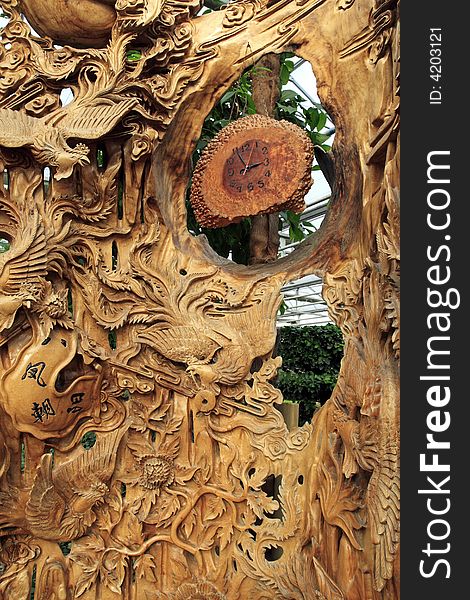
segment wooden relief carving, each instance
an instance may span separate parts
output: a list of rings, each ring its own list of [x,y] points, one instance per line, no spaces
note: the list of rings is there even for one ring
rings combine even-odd
[[[2,33],[0,56],[0,158],[5,173],[0,199],[0,237],[9,241],[0,257],[0,563],[0,599],[28,600],[32,586],[40,600],[266,599],[391,600],[398,599],[399,489],[398,390],[399,330],[399,233],[398,210],[399,154],[399,0],[236,0],[224,9],[198,17],[198,0],[1,0],[1,7],[9,20]],[[285,259],[248,268],[217,257],[202,237],[191,237],[186,228],[185,194],[189,178],[189,161],[206,114],[244,69],[266,54],[292,50],[313,64],[320,97],[337,125],[333,153],[335,180],[330,207],[321,229]],[[310,272],[322,276],[331,318],[343,329],[346,345],[339,381],[330,399],[305,426],[288,431],[277,406],[283,401],[274,381],[282,359],[273,354],[281,286]],[[64,88],[74,95],[70,105],[60,103]]]

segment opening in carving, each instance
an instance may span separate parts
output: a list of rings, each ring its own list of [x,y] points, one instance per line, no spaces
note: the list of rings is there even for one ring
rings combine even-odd
[[[280,502],[279,490],[282,483],[282,475],[275,476],[274,474],[269,474],[264,483],[261,487],[262,490],[275,501],[279,503],[279,508],[270,513],[264,512],[265,516],[271,519],[282,519],[283,514]]]
[[[119,170],[117,184],[117,216],[119,220],[122,220],[124,212],[124,192],[126,183],[125,181],[124,158],[124,152],[121,148],[121,166]]]
[[[105,144],[100,144],[97,146],[96,155],[96,161],[97,165],[100,170],[104,170],[106,168],[107,162],[107,158],[106,149],[104,145]]]
[[[112,350],[116,350],[117,346],[117,334],[116,330],[111,330],[108,335],[108,340],[109,346]]]
[[[140,219],[141,223],[145,223],[145,212],[146,190],[146,182],[148,177],[149,167],[147,161],[144,166],[142,177],[143,185],[140,186],[139,197],[140,215]],[[147,199],[148,202],[151,199]]]
[[[121,497],[124,498],[126,497],[127,491],[127,487],[125,483],[123,482],[121,482]]]
[[[119,256],[118,247],[116,241],[112,241],[112,251],[111,255],[112,265],[112,270],[116,270],[118,268]]]
[[[59,96],[61,106],[65,106],[71,103],[74,99],[74,95],[73,90],[69,87],[62,89]]]
[[[57,392],[63,392],[79,377],[85,373],[85,367],[82,355],[76,354],[72,359],[58,374],[54,386]]]
[[[299,475],[298,480],[299,485],[303,485],[304,481],[304,479],[303,475]]]
[[[3,186],[5,191],[8,191],[10,186],[10,177],[8,169],[5,168],[3,172]]]
[[[51,180],[51,170],[48,166],[43,169],[42,181],[43,185],[43,191],[44,197],[47,197],[49,192]]]
[[[67,300],[67,306],[69,315],[72,317],[74,316],[74,306],[73,301],[72,288],[70,288],[68,289]]]
[[[316,92],[316,81],[310,63],[289,52],[280,55],[268,54],[243,73],[239,79],[222,97],[207,117],[193,157],[197,183],[188,195],[188,230],[194,234],[204,233],[215,251],[220,255],[242,264],[253,264],[270,262],[292,251],[300,241],[319,227],[330,195],[334,174],[329,151],[335,129],[331,119],[321,104]],[[217,162],[218,142],[212,142],[219,132],[239,119],[254,114],[264,115],[277,122],[286,121],[303,130],[311,142],[310,151],[313,161],[312,144],[315,149],[315,159],[300,178],[298,185],[291,191],[281,190],[282,185],[275,185],[272,190],[270,184],[287,164],[284,158],[277,163],[274,155],[270,156],[269,143],[251,139],[248,121],[245,134],[231,133],[234,140],[232,164],[225,164],[222,158]],[[211,191],[211,185],[201,184],[207,171],[207,182],[212,181],[224,171],[223,190]],[[313,186],[306,196],[306,208],[302,214],[302,190],[308,189],[309,169],[315,172]],[[204,149],[210,141],[213,151],[211,160],[206,157],[198,164]],[[291,138],[294,134],[288,127],[279,134],[281,140]],[[227,135],[220,143],[221,152],[226,152],[225,147],[232,139]],[[246,195],[243,202],[237,201],[237,194]],[[317,210],[317,203],[323,204],[321,214]],[[240,205],[240,215],[231,207]],[[277,86],[279,90],[277,98],[272,92]],[[246,141],[241,141],[240,135],[245,135]],[[289,179],[296,180],[291,171]]]
[[[1,232],[0,233],[0,254],[2,254],[9,251],[11,246],[11,243],[9,239],[5,233]]]
[[[22,433],[20,436],[20,473],[24,473],[25,469],[26,455],[25,445],[23,435]]]
[[[266,549],[265,552],[265,559],[270,562],[274,562],[278,560],[282,557],[283,553],[284,552],[282,547],[278,546],[270,546],[272,547]]]
[[[68,542],[59,542],[59,546],[64,557],[68,556],[70,554],[71,550],[72,542],[70,541]]]
[[[187,275],[187,271],[184,269],[180,269],[179,273],[183,276],[186,276]]]
[[[189,409],[188,420],[188,425],[190,437],[191,442],[194,443],[195,440],[194,435],[194,420],[193,411]]]
[[[34,600],[35,596],[36,583],[37,575],[37,566],[35,563],[32,570],[31,580],[30,595],[30,600]]]
[[[92,448],[95,445],[96,441],[96,433],[92,431],[91,431],[84,434],[81,440],[81,445],[82,445],[84,449],[88,450]]]
[[[123,401],[127,401],[130,399],[131,395],[130,390],[126,389],[122,391],[120,395],[120,399]]]

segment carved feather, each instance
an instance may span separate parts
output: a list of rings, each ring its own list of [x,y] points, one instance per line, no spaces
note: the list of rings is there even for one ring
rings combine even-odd
[[[371,477],[367,492],[367,502],[371,534],[374,550],[374,586],[378,591],[382,590],[387,580],[393,576],[393,565],[399,541],[400,488],[400,475],[397,442],[389,439],[383,441],[378,450],[378,463]]]
[[[33,142],[34,133],[43,125],[43,119],[38,119],[27,115],[26,113],[5,108],[0,108],[0,145],[5,147],[14,148],[24,146]]]
[[[70,498],[76,493],[86,492],[94,484],[105,483],[110,479],[113,473],[117,455],[117,448],[125,430],[120,429],[107,434],[98,435],[95,445],[87,451],[80,454],[79,457],[66,462],[54,469],[52,476],[54,484],[61,492],[65,497]]]
[[[139,334],[139,338],[144,340],[157,349],[160,354],[173,361],[186,363],[190,363],[196,361],[209,361],[220,346],[216,341],[212,339],[200,329],[192,326],[178,326],[163,330],[154,328],[149,328]]]
[[[84,107],[77,106],[72,108],[59,120],[55,119],[57,123],[64,131],[65,138],[97,139],[109,132],[136,104],[137,99],[127,99],[115,103],[108,101],[104,101],[100,104]]]
[[[5,293],[13,294],[18,292],[21,285],[46,275],[47,271],[47,252],[44,228],[40,221],[40,215],[31,208],[21,219],[15,237],[8,252],[0,255],[0,289]]]
[[[42,456],[34,481],[29,500],[26,505],[25,513],[28,521],[29,527],[34,530],[47,533],[57,529],[65,512],[66,504],[64,496],[60,494],[53,482],[52,471],[52,463],[53,459],[52,454],[49,453]]]

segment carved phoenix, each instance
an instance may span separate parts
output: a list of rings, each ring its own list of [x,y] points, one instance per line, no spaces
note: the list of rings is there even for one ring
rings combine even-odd
[[[88,157],[89,149],[85,144],[79,143],[73,147],[69,145],[68,140],[72,138],[94,140],[106,135],[133,107],[136,103],[136,99],[126,99],[115,103],[108,100],[104,100],[86,105],[82,104],[76,108],[73,104],[57,113],[41,118],[32,117],[22,112],[4,108],[0,110],[0,146],[11,148],[28,147],[38,162],[45,166],[51,166],[56,168],[55,177],[58,180],[70,177],[76,164],[83,165],[90,162]]]

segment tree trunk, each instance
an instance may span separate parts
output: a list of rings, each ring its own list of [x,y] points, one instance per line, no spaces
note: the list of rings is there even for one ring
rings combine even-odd
[[[264,56],[256,63],[252,79],[252,93],[257,112],[266,116],[275,117],[276,103],[280,94],[280,58],[278,54],[271,53]],[[250,253],[249,264],[256,264],[274,261],[277,257],[280,243],[278,227],[279,223],[279,217],[277,213],[265,215],[258,215],[252,218],[252,227],[250,235]]]

